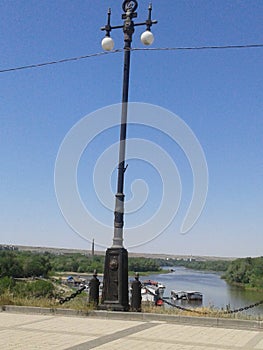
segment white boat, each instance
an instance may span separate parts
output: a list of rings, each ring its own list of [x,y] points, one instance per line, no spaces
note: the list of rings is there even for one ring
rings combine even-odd
[[[179,300],[196,301],[202,301],[203,297],[202,293],[197,291],[176,291],[172,290],[171,293],[171,299],[174,300]]]
[[[164,292],[166,287],[162,284],[162,283],[150,280],[148,280],[142,282],[142,287],[141,291],[142,301],[155,302],[155,297],[158,295],[159,298],[163,298]],[[158,305],[162,305],[163,304],[162,300],[159,299]]]

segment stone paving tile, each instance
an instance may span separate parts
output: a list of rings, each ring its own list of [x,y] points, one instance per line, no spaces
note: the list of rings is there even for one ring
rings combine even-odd
[[[116,320],[112,321],[100,319],[93,319],[72,317],[31,315],[15,314],[0,313],[0,350],[6,350],[17,349],[21,350],[50,349],[54,349],[61,350],[81,344],[109,334],[110,335],[118,331],[126,330],[133,326],[140,326],[143,322],[131,321],[120,321]]]
[[[134,321],[94,318],[72,317],[15,314],[4,312],[0,313],[0,350],[34,350],[51,349],[60,350],[71,349],[122,350],[127,350],[131,349],[142,350],[148,349],[157,350],[263,350],[263,332],[255,330],[234,329],[218,328],[180,324]]]
[[[263,340],[261,340],[255,347],[255,349],[260,350],[262,350],[263,348]]]
[[[215,328],[204,327],[194,326],[178,325],[168,324],[162,324],[157,326],[153,329],[146,330],[140,333],[136,333],[136,338],[144,339],[145,341],[152,340],[158,341],[161,339],[165,341],[174,343],[178,342],[182,344],[185,343],[190,343],[210,345],[224,347],[243,347],[259,332],[255,331],[251,331],[231,329]]]
[[[97,347],[96,346],[96,350],[124,350],[122,349],[129,350],[129,349],[144,350],[148,349],[155,350],[218,350],[218,347],[210,346],[198,346],[194,344],[193,345],[177,343],[176,342],[170,343],[164,343],[161,339],[157,342],[153,342],[149,340],[145,341],[146,340],[124,339],[116,341]],[[225,348],[225,350],[233,349],[231,348]]]
[[[59,335],[55,333],[52,334],[43,332],[39,332],[35,331],[33,332],[16,329],[15,330],[11,329],[11,330],[0,331],[0,346],[1,350],[9,350],[13,349],[18,350],[34,350],[51,349],[62,350],[67,347],[83,343],[93,339],[93,337],[83,336],[68,334]]]
[[[77,334],[97,336],[103,335],[110,334],[114,332],[118,329],[118,331],[126,329],[132,326],[141,324],[141,322],[133,321],[122,321],[114,320],[114,322],[108,321],[110,320],[96,319],[97,320],[87,318],[67,317],[54,317],[40,323],[25,325],[20,328],[25,329],[31,329],[44,331],[51,332],[64,333],[64,332]]]
[[[20,325],[24,323],[32,322],[36,322],[49,319],[52,318],[51,316],[35,315],[17,314],[19,315],[2,312],[0,314],[0,327],[3,326],[8,327],[13,326]]]

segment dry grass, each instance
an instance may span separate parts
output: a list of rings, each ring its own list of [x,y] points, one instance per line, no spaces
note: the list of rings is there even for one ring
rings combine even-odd
[[[256,320],[260,321],[263,320],[263,315],[249,315],[241,312],[230,314],[225,312],[225,310],[215,308],[214,306],[208,307],[199,307],[191,309],[193,311],[186,311],[171,307],[168,308],[163,306],[156,306],[149,302],[142,303],[142,312],[149,313],[153,313],[173,315],[203,317],[209,317],[222,318],[235,319],[252,320]]]
[[[60,304],[58,299],[20,297],[13,296],[11,292],[6,292],[0,296],[0,306],[8,305],[25,306],[42,307],[55,309],[64,308],[76,310],[80,311],[87,314],[93,310],[94,310],[94,306],[88,304],[88,299],[87,295],[80,295],[66,303]],[[167,307],[161,306],[156,306],[150,302],[142,302],[142,312],[149,313],[172,315],[203,317],[230,318],[229,319],[257,320],[263,320],[263,315],[248,315],[244,313],[238,312],[240,313],[228,314],[224,313],[224,310],[217,309],[213,307],[203,307],[195,308],[193,312],[189,311],[184,311],[177,308]]]
[[[14,296],[10,293],[6,292],[0,296],[0,306],[8,305],[25,306],[41,307],[48,308],[56,309],[61,308],[68,308],[81,311],[86,312],[90,311],[94,309],[94,307],[89,305],[87,301],[87,297],[79,296],[63,304],[60,304],[58,299],[52,298],[54,299],[44,298],[20,297]]]

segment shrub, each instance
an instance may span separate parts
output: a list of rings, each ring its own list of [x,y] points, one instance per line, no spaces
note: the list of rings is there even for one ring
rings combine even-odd
[[[42,280],[36,280],[38,281],[26,282],[18,282],[16,285],[14,289],[15,296],[23,297],[27,297],[38,298],[43,297],[50,298],[54,296],[55,288],[51,282]]]
[[[12,278],[8,277],[2,277],[4,278],[0,278],[0,294],[2,294],[7,291],[11,291],[15,285],[15,281]]]

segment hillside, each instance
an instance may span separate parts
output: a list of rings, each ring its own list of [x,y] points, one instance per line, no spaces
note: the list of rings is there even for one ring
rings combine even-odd
[[[205,256],[183,255],[171,254],[155,253],[157,254],[145,253],[137,253],[129,252],[129,257],[142,257],[156,259],[183,259],[187,260],[206,261],[220,260],[231,261],[237,259],[234,257],[227,257]],[[85,255],[92,255],[92,250],[78,249],[61,248],[51,247],[30,246],[14,245],[0,245],[0,249],[5,247],[12,250],[12,248],[21,251],[27,251],[43,253],[44,252],[48,252],[54,254],[70,254],[77,253]],[[105,251],[100,250],[96,250],[95,253],[97,255],[105,255]]]

